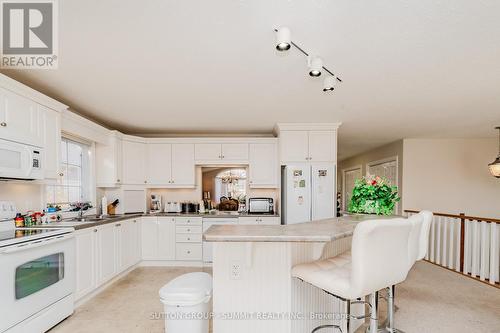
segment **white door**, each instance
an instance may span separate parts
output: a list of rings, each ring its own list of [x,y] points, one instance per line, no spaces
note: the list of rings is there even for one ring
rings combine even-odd
[[[343,194],[343,209],[347,212],[356,180],[362,178],[362,173],[361,166],[350,169],[343,170],[343,184],[342,188]]]
[[[249,152],[248,149],[248,144],[233,144],[229,143],[231,144],[222,144],[221,147],[221,158],[225,161],[247,161]]]
[[[221,148],[221,144],[220,144],[214,143],[216,144],[195,144],[195,157],[196,161],[220,161],[221,159],[222,153]]]
[[[88,228],[75,232],[76,246],[76,284],[75,299],[77,300],[88,294],[96,288],[96,246],[97,246],[96,242],[97,228]]]
[[[117,268],[117,259],[115,241],[115,224],[108,224],[98,228],[97,236],[98,250],[98,273],[97,284],[100,285],[106,282],[115,276]]]
[[[281,162],[286,165],[289,162],[307,162],[309,157],[308,148],[308,131],[282,131],[279,138],[280,144],[280,150]]]
[[[158,222],[157,217],[143,217],[141,223],[141,236],[142,260],[156,260],[158,257]]]
[[[36,103],[26,98],[4,89],[0,88],[0,138],[33,145],[41,147],[43,143],[43,135],[41,125],[42,118],[41,111]]]
[[[249,144],[249,174],[250,178],[249,183],[249,187],[263,187],[274,188],[278,187],[278,171],[276,145],[271,143],[264,143],[260,144]]]
[[[336,151],[335,132],[329,131],[309,131],[309,161],[314,162],[332,162],[336,161]]]
[[[171,179],[172,153],[172,144],[154,143],[147,143],[147,156],[146,163],[147,177],[148,185],[168,185]]]
[[[43,169],[44,167],[45,178],[56,179],[59,177],[60,169],[61,130],[61,117],[59,112],[43,107],[42,111],[44,138],[44,162]]]
[[[157,235],[158,239],[158,256],[159,260],[175,260],[176,252],[176,235],[175,218],[169,217],[158,217],[158,231]]]
[[[312,164],[311,169],[312,195],[312,220],[324,219],[334,217],[336,210],[336,191],[335,182],[336,176],[335,169],[335,165],[328,163],[323,164]]]
[[[194,187],[196,182],[195,181],[195,162],[194,158],[195,154],[193,144],[172,144],[172,170],[171,185],[178,186]]]
[[[311,168],[309,164],[299,164],[285,167],[285,188],[283,201],[285,205],[282,210],[283,210],[285,224],[291,224],[311,221],[311,176],[310,174]]]
[[[122,144],[123,154],[122,158],[123,160],[123,184],[140,184],[144,185],[146,182],[145,173],[145,169],[146,145],[142,143],[123,140]]]

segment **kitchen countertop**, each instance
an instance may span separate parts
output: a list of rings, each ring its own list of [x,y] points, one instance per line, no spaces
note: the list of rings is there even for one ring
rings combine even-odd
[[[66,220],[63,220],[59,222],[52,222],[48,224],[34,225],[29,228],[65,228],[70,227],[79,230],[117,222],[130,219],[142,217],[159,217],[157,216],[185,217],[220,218],[234,218],[250,216],[251,217],[280,217],[276,214],[272,215],[268,214],[248,214],[246,213],[230,214],[218,212],[214,214],[184,213],[155,213],[151,214],[137,213],[133,213],[111,216],[94,221],[86,221],[82,222]],[[91,215],[87,216],[84,215],[84,218],[91,219],[96,217]]]
[[[386,216],[384,217],[372,215],[355,215],[314,221],[310,222],[287,225],[215,225],[210,227],[203,235],[204,240],[215,242],[329,242],[338,239],[347,237],[352,235],[355,227],[359,222],[371,219],[376,219],[389,218]]]

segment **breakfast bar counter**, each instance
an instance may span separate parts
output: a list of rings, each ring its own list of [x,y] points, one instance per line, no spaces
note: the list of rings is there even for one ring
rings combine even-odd
[[[316,326],[333,323],[346,327],[342,316],[345,312],[347,303],[291,276],[291,270],[294,265],[334,256],[350,250],[352,235],[357,224],[362,221],[380,217],[361,215],[335,218],[291,225],[264,226],[260,225],[245,226],[241,225],[219,225],[210,227],[204,234],[204,239],[214,243],[213,270],[213,331],[217,333],[286,332],[297,333],[310,332]],[[351,308],[353,315],[364,314],[364,306],[355,303]],[[350,325],[353,332],[364,320],[353,320]]]

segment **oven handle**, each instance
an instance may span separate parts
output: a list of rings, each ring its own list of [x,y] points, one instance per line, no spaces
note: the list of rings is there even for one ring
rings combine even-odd
[[[29,242],[12,247],[8,248],[3,251],[0,250],[0,254],[10,254],[20,252],[25,250],[29,250],[35,248],[60,242],[67,240],[74,237],[72,234],[68,234],[70,235],[60,235],[53,237],[45,239],[37,240],[30,242]]]

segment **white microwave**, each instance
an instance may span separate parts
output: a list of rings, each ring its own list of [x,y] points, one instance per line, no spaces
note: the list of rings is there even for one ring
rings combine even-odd
[[[0,139],[0,179],[13,179],[32,180],[43,179],[44,177],[43,164],[43,149],[38,147],[28,145]]]

